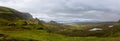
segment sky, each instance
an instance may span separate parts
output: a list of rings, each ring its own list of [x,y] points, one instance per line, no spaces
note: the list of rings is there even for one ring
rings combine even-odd
[[[38,18],[42,20],[48,21],[52,20],[59,21],[75,21],[73,20],[78,21],[90,21],[88,20],[93,21],[95,20],[96,22],[97,20],[100,21],[116,21],[120,19],[120,0],[0,0],[0,6],[4,6],[16,9],[17,10],[24,12],[28,12],[32,15],[33,15],[34,18]]]

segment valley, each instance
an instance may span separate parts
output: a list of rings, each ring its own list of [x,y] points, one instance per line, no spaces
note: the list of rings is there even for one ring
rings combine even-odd
[[[120,23],[119,21],[113,22],[89,22],[91,23],[87,22],[81,23],[82,22],[74,23],[59,23],[55,21],[46,22],[37,18],[33,18],[32,15],[28,14],[30,13],[21,12],[11,8],[5,7],[0,6],[0,41],[120,41]]]

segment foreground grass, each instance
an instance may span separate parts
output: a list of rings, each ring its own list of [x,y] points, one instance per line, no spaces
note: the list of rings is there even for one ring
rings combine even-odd
[[[109,38],[105,38],[91,37],[70,37],[57,34],[49,33],[45,32],[47,31],[41,30],[24,30],[10,31],[6,31],[0,30],[0,32],[5,34],[10,35],[8,36],[13,38],[14,36],[14,38],[27,39],[32,39],[40,41],[120,41],[120,38],[118,37],[114,38],[116,37]],[[27,41],[27,40],[26,39],[26,41]]]

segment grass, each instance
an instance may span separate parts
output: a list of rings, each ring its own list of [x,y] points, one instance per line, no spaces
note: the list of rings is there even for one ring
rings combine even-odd
[[[21,41],[28,41],[32,40],[45,41],[120,41],[120,37],[95,37],[91,36],[87,37],[73,37],[61,35],[62,34],[49,33],[45,30],[36,30],[39,26],[40,28],[40,25],[36,25],[30,26],[32,25],[24,25],[27,27],[33,30],[20,29],[22,28],[20,27],[24,27],[20,24],[22,24],[21,20],[20,22],[17,23],[16,21],[17,25],[18,26],[11,27],[13,26],[0,26],[0,34],[3,33],[1,34],[5,34],[9,36],[8,38],[15,41],[14,39],[16,39],[18,41],[18,40]],[[118,32],[118,34],[119,34],[119,33]],[[1,40],[1,39],[0,38],[0,40]]]
[[[42,41],[120,41],[120,37],[110,37],[112,38],[108,37],[106,38],[100,37],[102,38],[98,37],[74,37],[64,36],[59,34],[49,33],[44,30],[20,30],[12,31],[8,31],[0,30],[0,32],[6,34],[10,36],[8,37],[11,37],[23,39],[32,39]]]
[[[93,36],[89,36],[89,37],[70,37],[70,36],[65,36],[60,34],[55,34],[55,33],[49,33],[46,30],[37,30],[32,28],[32,26],[30,26],[32,28],[32,30],[20,29],[20,26],[10,27],[10,26],[0,26],[0,33],[5,34],[9,36],[9,39],[14,39],[14,38],[20,41],[24,40],[24,41],[30,41],[32,39],[32,40],[38,40],[38,41],[120,41],[120,37],[93,37]],[[34,28],[38,27],[38,25],[35,25],[33,26]],[[21,23],[20,23],[21,24]],[[29,26],[29,25],[28,26]],[[118,34],[119,34],[119,33]]]

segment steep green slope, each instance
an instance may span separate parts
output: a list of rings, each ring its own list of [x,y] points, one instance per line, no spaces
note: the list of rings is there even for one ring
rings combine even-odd
[[[0,20],[2,18],[3,19],[10,20],[8,21],[12,20],[13,22],[13,20],[22,19],[32,19],[32,16],[30,14],[22,12],[20,12],[16,10],[9,8],[0,6]]]
[[[18,32],[26,30],[26,31],[30,31],[30,32],[33,33],[33,32],[31,32],[31,30],[35,30],[36,31],[36,30],[41,30],[43,29],[42,26],[38,24],[39,20],[37,20],[33,18],[32,15],[29,14],[29,13],[24,13],[24,12],[21,12],[11,8],[8,8],[8,7],[2,7],[2,6],[0,6],[0,41],[6,41],[6,40],[12,41],[13,40],[13,41],[22,41],[23,40],[24,41],[24,40],[27,40],[25,36],[25,39],[24,39],[24,37],[21,37],[22,39],[19,39],[19,37],[16,36],[13,36],[13,37],[15,37],[15,38],[12,38],[12,36],[11,35],[12,33],[11,33],[12,31],[15,33],[16,33],[17,36],[17,30]],[[7,35],[7,38],[10,38],[10,39],[6,39],[4,40],[4,37],[6,37],[6,36],[3,35]],[[28,40],[35,40],[30,38]],[[8,32],[10,32],[9,34]],[[27,34],[27,33],[25,32]],[[22,34],[22,33],[21,33]],[[12,39],[11,39],[12,38]]]
[[[23,25],[25,23],[23,22],[28,22],[29,19],[29,23],[30,22],[34,23],[36,21],[33,22],[33,20],[36,20],[32,17],[33,16],[28,13],[21,12],[11,8],[0,6],[0,26],[6,25],[6,26],[12,23],[12,24],[16,24],[17,21],[17,23],[22,22]],[[30,21],[31,19],[32,21]]]

